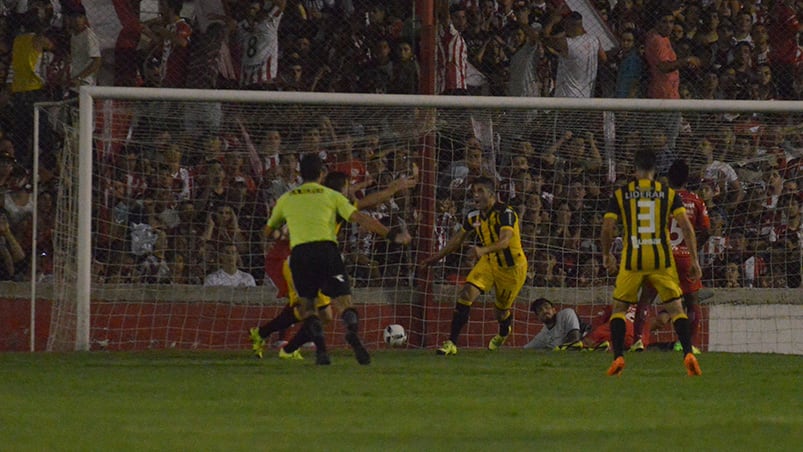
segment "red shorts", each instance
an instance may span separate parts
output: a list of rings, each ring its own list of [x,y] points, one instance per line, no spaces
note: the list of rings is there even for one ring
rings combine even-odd
[[[691,264],[691,257],[687,254],[675,254],[674,257],[678,274],[680,286],[684,295],[696,292],[703,287],[701,279],[693,280],[689,279],[688,275]]]
[[[610,327],[609,321],[601,324],[592,330],[587,336],[589,342],[595,346],[603,342],[611,340]],[[627,349],[631,347],[634,342],[634,327],[633,322],[626,320],[625,348]]]

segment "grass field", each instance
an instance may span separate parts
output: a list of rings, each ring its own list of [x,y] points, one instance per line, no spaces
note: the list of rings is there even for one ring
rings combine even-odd
[[[375,353],[373,365],[361,368],[346,351],[335,351],[331,367],[316,367],[311,356],[300,362],[282,362],[272,354],[259,362],[244,353],[184,352],[38,354],[0,354],[0,450],[254,450],[457,450],[461,451],[588,450],[800,450],[803,444],[803,358],[797,356],[718,354],[700,355],[703,377],[687,378],[679,353],[653,352],[627,355],[627,368],[620,378],[603,375],[611,359],[609,353],[533,353],[508,349],[497,353],[462,350],[456,357],[438,357],[430,350],[389,350]]]

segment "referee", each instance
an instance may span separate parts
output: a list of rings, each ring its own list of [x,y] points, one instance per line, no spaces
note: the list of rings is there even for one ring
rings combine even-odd
[[[335,225],[338,217],[346,219],[399,244],[406,245],[411,241],[410,233],[391,230],[370,216],[359,211],[344,195],[321,184],[325,173],[323,163],[316,153],[302,156],[300,167],[303,184],[285,193],[278,199],[265,228],[265,234],[269,236],[286,222],[289,231],[291,252],[290,267],[295,287],[301,300],[301,312],[304,319],[303,327],[316,345],[316,365],[329,365],[330,361],[326,348],[321,321],[315,308],[315,299],[319,291],[328,296],[334,298],[350,294],[350,284],[337,242]]]

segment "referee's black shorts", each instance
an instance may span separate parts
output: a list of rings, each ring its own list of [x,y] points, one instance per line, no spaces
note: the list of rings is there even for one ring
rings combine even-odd
[[[331,298],[350,294],[350,285],[344,262],[343,262],[340,251],[336,243],[331,241],[321,241],[296,245],[291,251],[290,264],[294,285],[300,297],[310,299],[314,299],[317,295],[319,290]]]

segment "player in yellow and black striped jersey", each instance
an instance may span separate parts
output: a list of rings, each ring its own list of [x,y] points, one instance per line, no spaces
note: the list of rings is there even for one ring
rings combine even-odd
[[[665,310],[670,314],[676,332],[684,350],[684,363],[689,375],[700,375],[701,371],[691,348],[690,324],[681,302],[682,294],[669,238],[669,228],[670,218],[674,218],[682,230],[692,254],[689,278],[695,279],[701,276],[696,250],[696,239],[694,229],[688,218],[680,196],[672,189],[654,180],[656,155],[652,150],[640,150],[635,153],[636,179],[615,190],[604,217],[601,238],[604,265],[611,274],[617,272],[617,261],[610,251],[618,222],[623,228],[623,251],[613,294],[613,307],[610,323],[614,362],[608,370],[608,375],[619,375],[624,368],[625,313],[630,305],[638,302],[638,292],[644,282],[649,281],[658,292]]]
[[[449,339],[436,351],[442,355],[452,355],[457,353],[456,343],[462,329],[469,319],[470,306],[481,293],[494,289],[496,297],[495,312],[499,327],[499,334],[492,338],[488,346],[490,350],[496,350],[506,341],[512,329],[512,314],[510,310],[526,279],[527,261],[521,245],[519,220],[514,208],[496,202],[495,181],[481,176],[473,181],[472,186],[475,201],[479,207],[466,215],[461,228],[439,252],[423,261],[422,266],[427,266],[458,250],[469,235],[476,235],[482,245],[472,247],[472,252],[477,261],[460,292],[454,311]]]

